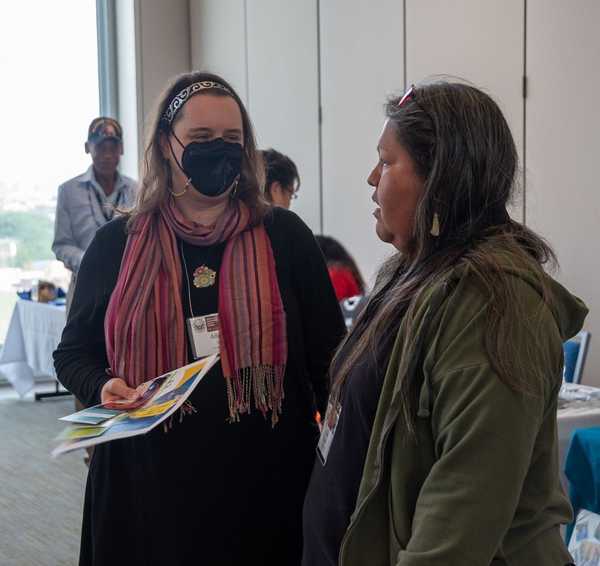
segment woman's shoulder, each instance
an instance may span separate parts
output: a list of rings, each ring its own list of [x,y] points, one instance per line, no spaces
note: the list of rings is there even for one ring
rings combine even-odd
[[[305,223],[297,214],[290,210],[277,206],[271,206],[264,215],[264,222],[265,226],[272,229],[293,230],[300,230],[311,231]]]
[[[96,243],[100,243],[105,253],[109,253],[114,250],[124,249],[127,237],[127,224],[129,219],[129,215],[120,215],[98,229],[95,236]]]
[[[531,358],[534,344],[560,345],[560,339],[552,310],[547,302],[541,289],[535,287],[533,274],[529,280],[526,275],[505,267],[494,275],[496,285],[490,284],[490,274],[485,278],[467,263],[459,263],[443,281],[434,284],[435,291],[428,302],[438,293],[439,299],[435,307],[435,319],[428,333],[429,343],[434,345],[438,364],[448,369],[490,363],[485,344],[491,332],[497,335],[499,340],[511,340],[513,358],[521,360],[524,366],[534,362]],[[490,328],[490,317],[496,313],[496,323]]]
[[[307,225],[296,213],[278,206],[273,206],[266,212],[263,222],[266,230],[272,240],[292,242],[295,247],[301,247],[304,245],[312,245],[314,242],[314,236],[311,230]]]

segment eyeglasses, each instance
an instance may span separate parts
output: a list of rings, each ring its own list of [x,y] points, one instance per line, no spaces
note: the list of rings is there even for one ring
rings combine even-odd
[[[291,200],[296,200],[298,197],[298,188],[294,187],[290,188],[285,188],[284,191],[289,195]]]

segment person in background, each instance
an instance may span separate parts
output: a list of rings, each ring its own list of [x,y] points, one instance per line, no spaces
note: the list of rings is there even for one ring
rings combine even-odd
[[[329,274],[336,293],[338,301],[365,294],[365,284],[355,261],[339,241],[330,236],[316,235],[315,237],[324,256],[327,264]]]
[[[96,445],[86,485],[80,566],[153,565],[299,565],[302,551],[302,506],[313,463],[318,431],[313,414],[325,408],[328,392],[327,368],[345,329],[323,257],[309,228],[293,212],[267,205],[262,195],[261,168],[250,118],[239,96],[221,77],[197,71],[178,76],[161,95],[148,134],[140,193],[134,210],[99,229],[82,262],[69,319],[54,357],[58,380],[88,405],[137,399],[139,384],[218,350],[221,358],[190,395],[192,412],[173,419],[171,430],[156,429],[144,436]],[[206,317],[218,324],[216,336],[206,333]]]
[[[565,566],[573,563],[559,528],[572,520],[572,511],[559,479],[557,428],[558,395],[562,381],[562,343],[581,329],[588,308],[545,272],[544,265],[555,261],[553,251],[541,237],[509,216],[506,205],[511,202],[517,171],[517,151],[508,125],[497,104],[488,95],[470,85],[440,82],[412,88],[387,102],[385,123],[377,147],[377,162],[367,181],[373,189],[375,232],[396,251],[381,269],[368,301],[331,365],[332,390],[304,511],[304,566]]]
[[[260,152],[264,166],[266,179],[265,188],[265,198],[273,205],[289,209],[291,205],[291,200],[296,198],[300,187],[300,177],[295,163],[287,156],[273,149],[267,149]]]
[[[58,189],[54,238],[52,249],[57,259],[63,263],[72,273],[71,282],[67,295],[67,311],[70,306],[81,261],[97,230],[112,219],[117,209],[125,209],[131,207],[134,201],[136,184],[134,180],[119,173],[118,166],[123,150],[123,135],[121,126],[116,120],[106,117],[97,117],[90,124],[84,151],[91,156],[92,163],[86,172],[62,184]]]
[[[57,291],[56,287],[53,283],[48,281],[40,280],[37,285],[37,298],[38,302],[47,303],[53,301],[57,298]]]

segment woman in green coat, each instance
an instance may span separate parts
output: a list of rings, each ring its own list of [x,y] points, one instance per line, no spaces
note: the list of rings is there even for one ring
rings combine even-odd
[[[332,390],[304,511],[304,566],[564,566],[573,562],[560,535],[560,525],[571,521],[571,508],[559,482],[556,410],[562,372],[562,342],[579,331],[587,312],[585,305],[545,273],[544,265],[555,261],[552,250],[539,236],[509,216],[507,209],[515,188],[517,153],[510,130],[498,106],[485,93],[464,84],[439,82],[411,89],[402,97],[387,102],[387,118],[377,148],[380,159],[367,180],[374,189],[376,231],[380,239],[394,246],[398,252],[382,267],[369,303],[334,359],[331,370]]]

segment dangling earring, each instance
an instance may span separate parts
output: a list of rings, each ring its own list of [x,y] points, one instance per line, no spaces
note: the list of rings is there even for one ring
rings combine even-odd
[[[440,233],[440,229],[439,218],[438,213],[436,212],[433,217],[432,228],[431,226],[430,234],[434,237],[438,237]]]
[[[178,193],[169,188],[169,192],[176,198],[180,198],[181,197],[186,193],[191,180],[189,177],[182,191]]]
[[[179,198],[183,196],[187,191],[187,186],[184,190],[178,193],[175,192],[171,189],[169,189],[170,192],[175,198]]]
[[[239,178],[239,176],[234,182],[232,192],[230,193],[230,197],[232,200],[236,197],[237,193]]]

